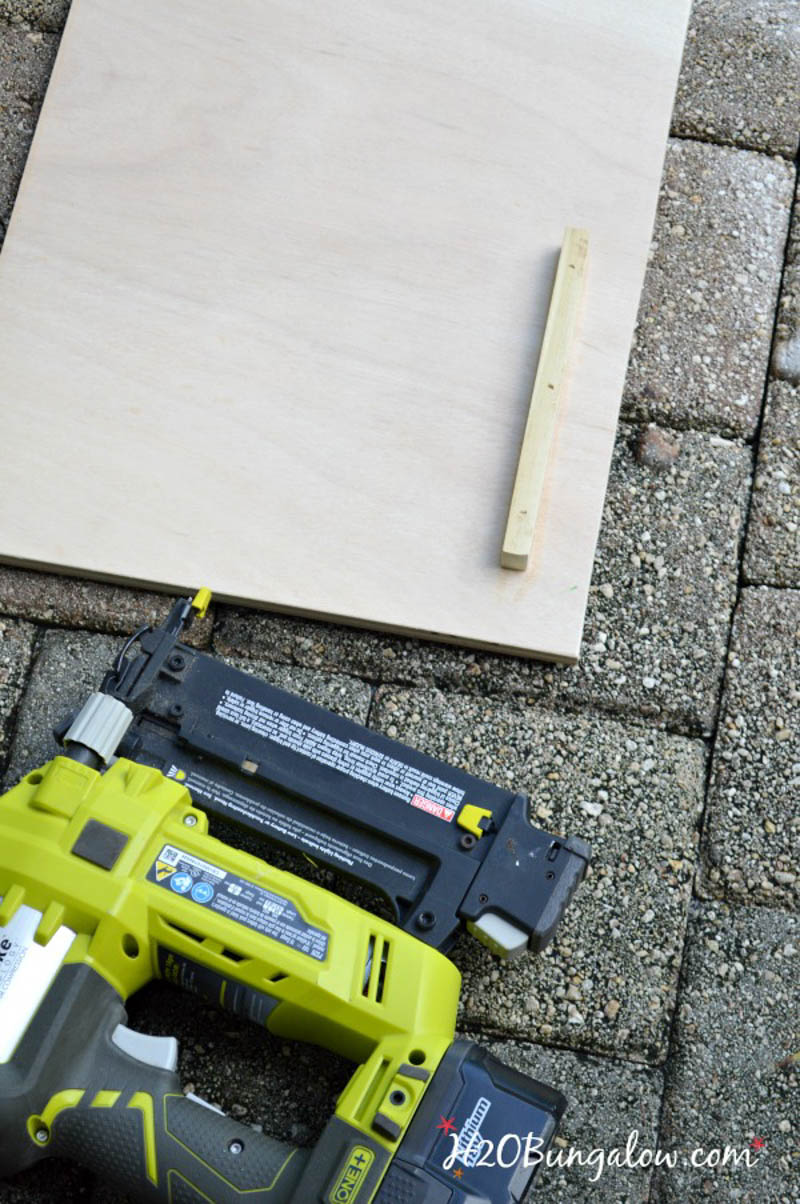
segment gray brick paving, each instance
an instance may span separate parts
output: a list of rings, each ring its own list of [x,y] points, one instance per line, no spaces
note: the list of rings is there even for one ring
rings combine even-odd
[[[745,588],[737,611],[723,705],[715,751],[705,840],[706,888],[738,900],[796,907],[800,899],[800,874],[797,869],[800,838],[800,591],[761,588]]]
[[[470,937],[460,939],[453,956],[464,973],[463,1022],[504,1034],[657,1062],[664,1057],[696,854],[696,825],[702,803],[705,759],[701,743],[606,719],[555,715],[542,710],[426,690],[398,691],[388,688],[379,692],[370,722],[380,730],[504,786],[530,793],[536,824],[556,833],[580,835],[593,842],[594,864],[546,953],[502,965]]]
[[[47,1160],[10,1181],[0,1181],[0,1204],[51,1204],[55,1201],[75,1203],[92,1199],[93,1180],[90,1174],[78,1167],[59,1160]]]
[[[668,426],[709,430],[750,439],[756,429],[770,353],[774,311],[778,293],[794,179],[793,169],[786,162],[755,153],[687,141],[672,141],[668,147],[650,262],[645,280],[623,402],[623,413],[630,418],[653,420]]]
[[[70,7],[70,0],[0,0],[0,22],[46,32],[61,33]]]
[[[52,727],[83,702],[89,692],[98,688],[101,678],[120,645],[119,639],[82,632],[48,631],[42,635],[36,660],[19,707],[13,745],[4,783],[7,788],[19,781],[24,775],[52,758],[59,751],[52,735]]]
[[[678,1149],[688,1157],[693,1149],[749,1148],[754,1138],[766,1143],[761,1152],[751,1151],[752,1168],[727,1166],[693,1168],[680,1161],[674,1171],[656,1171],[656,1199],[662,1204],[678,1204],[710,1198],[747,1204],[792,1204],[800,1198],[797,1094],[800,1078],[796,1057],[800,1030],[800,1000],[797,989],[800,952],[800,919],[764,908],[732,908],[716,903],[699,907],[691,925],[673,1051],[667,1070],[661,1147]]]
[[[787,249],[782,286],[777,315],[774,346],[771,365],[773,373],[779,378],[796,386],[800,385],[800,182],[798,182],[793,217]]]
[[[792,159],[796,153],[800,128],[800,29],[794,0],[695,0],[690,19],[672,122],[673,133],[715,143],[725,143],[780,154]]]
[[[636,429],[622,426],[614,456],[585,627],[581,663],[570,668],[354,630],[282,616],[222,609],[213,644],[220,653],[256,656],[406,685],[435,684],[481,695],[512,694],[573,706],[586,704],[624,715],[639,715],[691,732],[712,730],[737,582],[737,552],[747,500],[752,456],[743,446],[696,432],[675,435],[676,458],[667,467],[638,462]]]
[[[0,24],[0,244],[4,236],[58,44],[57,35]]]
[[[0,619],[0,766],[8,751],[11,733],[10,729],[15,709],[19,701],[32,653],[34,630],[30,625],[13,620]]]
[[[54,574],[0,565],[0,615],[9,614],[52,626],[93,629],[127,636],[144,623],[160,624],[164,619],[175,597],[165,594],[129,588],[120,585],[90,581]],[[210,642],[214,613],[212,605],[205,619],[194,621],[186,636],[187,643],[203,647]]]
[[[744,575],[749,582],[783,586],[800,586],[800,389],[782,381],[775,381],[770,385],[761,434],[744,558]]]

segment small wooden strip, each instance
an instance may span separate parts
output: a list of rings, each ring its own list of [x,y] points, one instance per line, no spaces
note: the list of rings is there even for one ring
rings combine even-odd
[[[526,426],[521,447],[500,560],[501,567],[521,571],[528,567],[532,548],[535,528],[558,412],[563,399],[579,311],[585,283],[588,252],[588,231],[567,227],[559,258]]]

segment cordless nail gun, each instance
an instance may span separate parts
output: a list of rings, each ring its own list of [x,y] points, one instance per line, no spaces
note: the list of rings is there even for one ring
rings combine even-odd
[[[158,768],[187,786],[194,801],[208,812],[253,830],[277,845],[294,850],[373,889],[389,900],[398,925],[445,953],[463,927],[502,958],[541,950],[552,936],[590,861],[590,846],[580,839],[553,836],[530,824],[528,797],[492,784],[275,687],[179,641],[195,614],[206,612],[210,591],[176,601],[162,627],[142,627],[129,638],[101,685],[101,691],[127,704],[135,716],[118,749],[120,755]],[[61,740],[72,719],[70,715],[54,733]]]
[[[206,813],[196,808],[185,785],[147,765],[115,757],[132,720],[131,710],[108,693],[91,697],[64,735],[65,751],[0,798],[0,1178],[15,1174],[45,1156],[69,1156],[119,1186],[135,1200],[183,1204],[286,1204],[511,1204],[523,1198],[566,1104],[561,1094],[501,1064],[473,1043],[453,1040],[460,975],[445,956],[416,937],[295,876],[283,872],[208,835]],[[180,1088],[175,1039],[144,1036],[127,1028],[124,1000],[153,977],[164,978],[286,1037],[312,1041],[358,1063],[315,1149],[296,1150],[236,1122]],[[487,1142],[496,1151],[510,1136],[534,1151],[534,1158],[486,1158]],[[456,795],[465,779],[458,774],[448,783]],[[177,645],[169,656],[190,656]],[[420,791],[437,790],[421,778]]]

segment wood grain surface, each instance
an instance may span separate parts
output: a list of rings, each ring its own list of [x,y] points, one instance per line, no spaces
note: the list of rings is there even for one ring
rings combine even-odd
[[[644,271],[689,0],[493,0],[336,0],[235,0],[222,7],[214,0],[74,0],[0,263],[0,395],[4,417],[0,552],[4,560],[171,589],[210,585],[222,598],[564,661],[577,656],[623,379]],[[569,390],[541,503],[534,557],[525,573],[503,571],[498,558],[560,242],[567,224],[591,230],[592,263]]]

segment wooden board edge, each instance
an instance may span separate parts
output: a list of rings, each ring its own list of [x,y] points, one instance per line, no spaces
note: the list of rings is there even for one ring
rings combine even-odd
[[[245,607],[249,610],[330,623],[352,628],[424,640],[459,647],[472,648],[500,655],[513,656],[555,664],[574,665],[579,660],[580,636],[577,645],[546,651],[480,640],[454,632],[443,633],[326,612],[269,602],[261,602],[215,590],[212,583],[213,603]],[[159,582],[109,573],[105,574],[75,566],[59,565],[13,557],[0,553],[0,565],[62,577],[69,577],[173,596],[194,594],[200,586],[209,585],[209,579],[189,583],[176,581]]]

